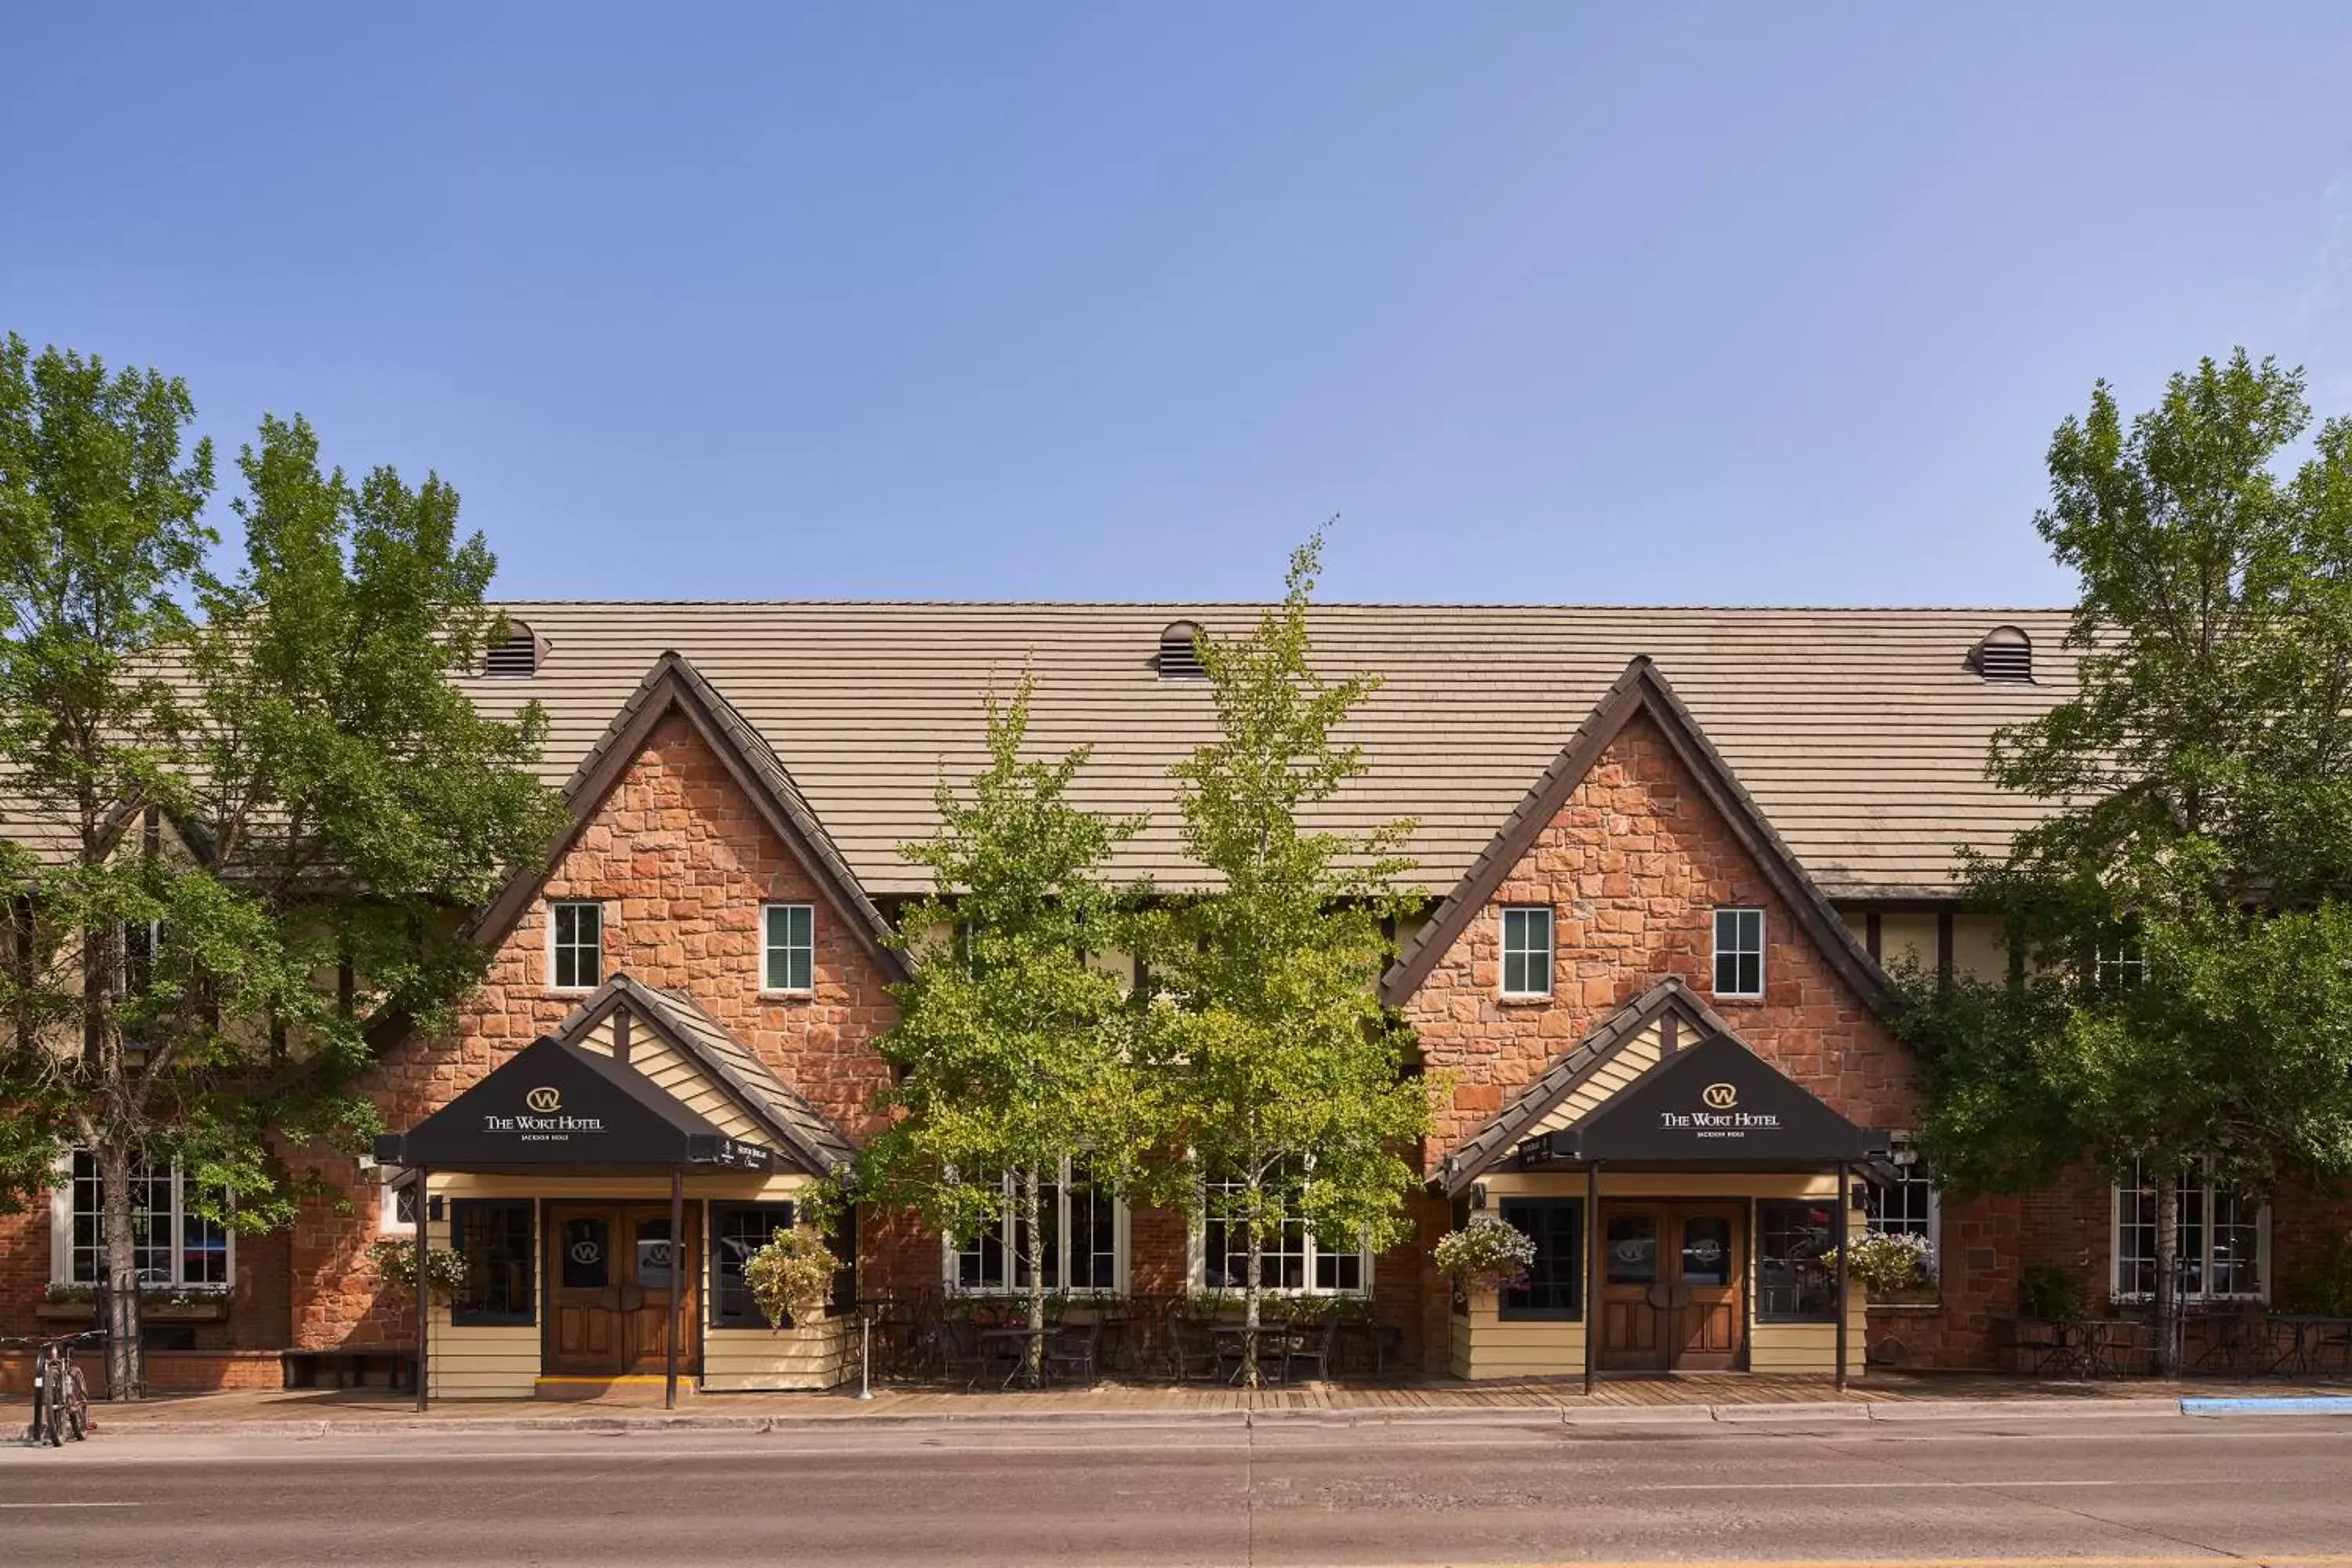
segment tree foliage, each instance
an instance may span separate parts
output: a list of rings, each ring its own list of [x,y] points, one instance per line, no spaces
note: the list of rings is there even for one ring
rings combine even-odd
[[[1336,740],[1337,729],[1378,684],[1369,675],[1328,680],[1312,666],[1307,613],[1323,543],[1319,532],[1292,554],[1283,603],[1265,612],[1248,637],[1199,641],[1220,732],[1174,768],[1186,850],[1217,879],[1212,891],[1168,909],[1149,927],[1145,948],[1152,977],[1171,1005],[1152,1010],[1155,1077],[1168,1094],[1167,1146],[1191,1156],[1169,1196],[1246,1237],[1244,1380],[1255,1384],[1265,1244],[1290,1222],[1303,1223],[1323,1245],[1346,1251],[1393,1243],[1405,1228],[1402,1200],[1416,1183],[1403,1152],[1430,1125],[1428,1085],[1405,1072],[1406,1032],[1378,1003],[1377,979],[1394,951],[1384,924],[1407,907],[1396,886],[1411,864],[1397,851],[1411,826],[1398,821],[1360,835],[1314,830],[1301,817],[1365,770],[1360,748]]]
[[[1025,675],[1009,698],[986,700],[987,765],[961,791],[942,778],[935,794],[940,826],[932,840],[902,847],[904,857],[930,869],[935,890],[900,913],[897,939],[915,960],[912,980],[896,990],[902,1016],[877,1046],[898,1077],[884,1100],[894,1118],[860,1152],[857,1195],[912,1206],[946,1236],[971,1237],[1013,1220],[1020,1268],[1007,1270],[1026,1290],[1031,1327],[1044,1328],[1047,1222],[1041,1194],[1074,1164],[1097,1189],[1117,1194],[1132,1185],[1154,1129],[1154,1099],[1133,1048],[1135,1015],[1122,978],[1089,963],[1087,954],[1120,946],[1126,896],[1106,879],[1114,848],[1139,829],[1140,818],[1107,818],[1074,805],[1070,794],[1088,758],[1083,748],[1047,762],[1024,757],[1034,680]]]
[[[512,723],[481,718],[448,676],[477,660],[496,620],[482,601],[495,563],[479,535],[458,535],[457,495],[436,477],[413,489],[385,468],[355,486],[320,467],[316,438],[305,422],[268,420],[241,456],[242,561],[218,574],[204,509],[214,484],[209,446],[179,455],[192,405],[182,384],[52,350],[36,356],[12,336],[0,365],[0,759],[11,837],[34,844],[12,864],[20,884],[18,953],[4,991],[15,1027],[0,1051],[0,1079],[18,1113],[0,1151],[16,1198],[49,1184],[47,1166],[68,1143],[91,1151],[103,1181],[107,1271],[120,1300],[134,1268],[130,1183],[137,1162],[178,1163],[206,1215],[240,1232],[266,1231],[289,1220],[308,1173],[285,1155],[315,1139],[350,1144],[373,1129],[373,1108],[350,1090],[370,1020],[431,1021],[478,976],[483,956],[462,937],[456,913],[482,901],[505,868],[539,851],[560,820],[561,805],[530,772],[543,725],[534,708]],[[116,1332],[117,1387],[136,1387],[136,1340]]]
[[[2299,470],[2283,479],[2277,460],[2310,421],[2301,375],[2239,353],[2172,378],[2158,405],[2126,423],[2104,383],[2084,418],[2065,420],[2051,443],[2052,500],[2036,526],[2082,586],[2067,640],[2079,659],[2078,689],[2041,717],[1999,732],[1988,765],[1993,782],[2048,803],[2050,815],[2017,835],[2006,858],[1969,858],[1969,896],[2002,915],[2018,971],[2007,985],[1912,974],[1905,1031],[1924,1051],[1930,1100],[1922,1136],[1943,1180],[1960,1190],[2027,1187],[2084,1157],[2157,1186],[2158,1319],[2173,1324],[2176,1179],[2198,1167],[2257,1191],[2291,1178],[2352,1174],[2352,418],[2328,422]]]

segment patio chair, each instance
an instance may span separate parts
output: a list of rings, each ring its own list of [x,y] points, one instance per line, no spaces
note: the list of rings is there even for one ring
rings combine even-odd
[[[1098,1363],[1105,1327],[1099,1315],[1087,1324],[1066,1326],[1045,1342],[1045,1369],[1050,1381],[1066,1377],[1091,1384],[1100,1381]]]
[[[2210,1367],[2239,1374],[2264,1370],[2271,1336],[2262,1304],[2248,1303],[2241,1309],[2205,1315],[2200,1321],[2206,1342],[2193,1363],[2199,1371]]]
[[[1285,1336],[1281,1376],[1285,1383],[1295,1381],[1299,1366],[1311,1364],[1317,1380],[1328,1380],[1339,1327],[1337,1320],[1328,1317],[1318,1326]]]
[[[983,1371],[980,1351],[977,1324],[970,1319],[942,1315],[933,1335],[940,1377],[950,1382],[961,1376],[967,1388],[976,1385]]]
[[[1218,1357],[1215,1350],[1176,1309],[1171,1308],[1165,1315],[1168,1357],[1173,1375],[1178,1382],[1187,1381],[1196,1365],[1202,1375],[1213,1377],[1218,1370]]]

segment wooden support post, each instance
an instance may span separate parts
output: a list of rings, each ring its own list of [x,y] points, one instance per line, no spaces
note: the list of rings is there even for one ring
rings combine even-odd
[[[430,1214],[428,1198],[429,1172],[420,1165],[415,1171],[415,1392],[416,1411],[423,1413],[427,1409],[429,1381],[429,1289],[428,1269]]]
[[[666,1363],[665,1409],[676,1409],[677,1389],[679,1341],[682,1319],[682,1300],[686,1286],[686,1244],[683,1223],[683,1165],[673,1166],[670,1205],[670,1283]]]
[[[1834,1310],[1835,1326],[1835,1388],[1843,1394],[1848,1385],[1848,1245],[1851,1219],[1850,1163],[1842,1160],[1836,1167],[1837,1196],[1832,1211],[1837,1225]]]
[[[1584,1343],[1583,1393],[1589,1397],[1594,1391],[1599,1342],[1601,1331],[1601,1291],[1602,1276],[1601,1248],[1601,1233],[1599,1215],[1600,1162],[1590,1162],[1587,1167],[1586,1267],[1585,1296],[1583,1314]]]

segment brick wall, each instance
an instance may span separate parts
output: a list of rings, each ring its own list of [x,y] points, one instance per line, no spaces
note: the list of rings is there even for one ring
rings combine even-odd
[[[603,901],[604,970],[686,993],[856,1138],[873,1124],[872,1101],[888,1077],[872,1042],[896,1017],[881,969],[793,850],[775,836],[688,721],[675,714],[655,728],[646,745],[555,868],[542,896],[496,949],[486,981],[464,1005],[448,1037],[404,1041],[372,1071],[365,1086],[391,1127],[408,1127],[480,1079],[515,1050],[560,1024],[582,996],[549,989],[547,900]],[[373,1202],[352,1215],[323,1203],[308,1206],[293,1232],[293,1343],[401,1343],[411,1331],[395,1301],[382,1302],[364,1253],[374,1229]],[[765,901],[813,902],[818,909],[814,994],[788,999],[761,994],[759,906]],[[889,1226],[877,1224],[876,1272],[887,1276],[909,1267]],[[358,1173],[340,1164],[321,1173],[348,1184]]]

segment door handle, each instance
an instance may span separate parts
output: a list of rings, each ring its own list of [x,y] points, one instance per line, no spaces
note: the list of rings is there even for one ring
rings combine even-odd
[[[630,1285],[620,1288],[619,1310],[626,1312],[636,1312],[644,1306],[646,1295],[646,1289],[642,1286]]]
[[[596,1303],[600,1309],[610,1310],[622,1310],[622,1288],[616,1285],[607,1285],[597,1293]]]
[[[1645,1295],[1646,1303],[1654,1310],[1664,1311],[1671,1309],[1675,1304],[1673,1288],[1663,1282],[1656,1282],[1650,1286]]]

